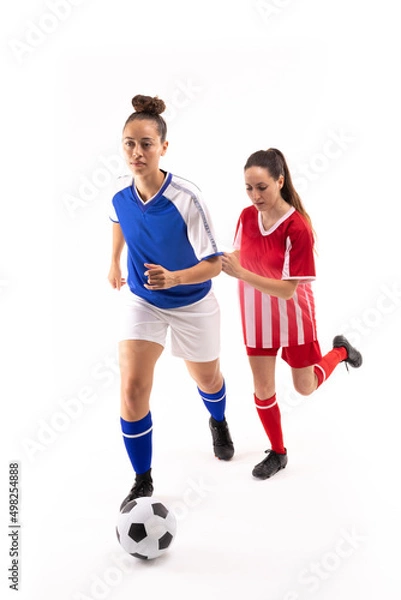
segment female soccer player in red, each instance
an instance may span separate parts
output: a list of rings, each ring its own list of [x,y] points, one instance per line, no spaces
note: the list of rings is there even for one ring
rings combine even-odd
[[[326,380],[338,364],[343,361],[353,367],[361,367],[362,356],[343,335],[337,335],[333,341],[333,349],[323,357],[317,340],[314,301],[310,282],[315,279],[314,250],[314,238],[310,220],[294,187],[285,158],[279,150],[272,148],[253,153],[248,159],[245,166],[245,185],[253,205],[243,210],[237,226],[233,253],[225,253],[223,257],[223,272],[239,279],[240,306],[244,339],[254,381],[254,400],[258,414],[271,444],[267,457],[253,468],[252,475],[261,479],[269,478],[287,465],[287,453],[283,440],[280,411],[276,400],[275,379],[275,366],[278,349],[282,348],[281,356],[291,367],[294,387],[301,395],[309,395]]]
[[[122,329],[120,333],[121,410],[121,429],[127,452],[136,475],[133,487],[121,505],[121,509],[133,498],[152,495],[153,487],[151,472],[153,422],[150,410],[150,398],[155,366],[165,346],[167,330],[171,332],[171,346],[173,355],[183,358],[190,374],[197,384],[199,393],[210,415],[209,423],[215,456],[223,460],[230,460],[235,452],[225,417],[226,396],[224,380],[220,370],[219,355],[219,341],[220,317],[219,306],[211,288],[211,279],[221,272],[221,252],[218,251],[209,214],[198,188],[190,182],[159,168],[159,160],[167,151],[166,124],[161,115],[166,106],[161,99],[138,95],[132,101],[135,110],[126,121],[123,131],[123,150],[126,162],[131,174],[120,178],[118,189],[112,199],[109,216],[113,223],[112,262],[108,278],[113,288],[122,289],[123,308]],[[120,259],[125,243],[127,247],[128,269],[127,282],[122,277]]]

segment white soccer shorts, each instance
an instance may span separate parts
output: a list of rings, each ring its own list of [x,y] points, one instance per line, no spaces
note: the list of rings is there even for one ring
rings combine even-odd
[[[119,340],[144,340],[157,343],[165,347],[168,331],[170,331],[171,347],[171,353],[177,357],[196,362],[207,362],[217,359],[220,354],[220,309],[212,289],[202,300],[187,306],[168,309],[162,309],[152,305],[131,292],[126,284],[120,291],[122,304],[121,309],[120,331]]]

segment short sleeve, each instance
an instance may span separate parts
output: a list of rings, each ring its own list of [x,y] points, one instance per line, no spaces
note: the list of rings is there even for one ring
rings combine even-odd
[[[110,199],[108,203],[107,210],[109,218],[112,222],[119,223],[119,218],[116,211],[114,201],[115,196],[122,190],[128,187],[132,184],[132,176],[127,174],[119,176],[116,180],[114,185],[114,189],[112,193],[112,197]]]
[[[119,222],[119,219],[114,206],[113,201],[114,196],[109,202],[108,205],[108,214],[109,218],[112,222],[117,223]]]
[[[199,261],[222,254],[218,249],[213,226],[209,211],[200,194],[192,195],[191,207],[188,214],[187,227],[188,238],[193,248],[195,254]]]
[[[297,227],[292,231],[290,230],[286,238],[286,245],[282,275],[283,280],[299,279],[304,282],[309,282],[315,280],[316,274],[314,256],[314,243],[313,234],[310,228],[305,225],[302,227]]]

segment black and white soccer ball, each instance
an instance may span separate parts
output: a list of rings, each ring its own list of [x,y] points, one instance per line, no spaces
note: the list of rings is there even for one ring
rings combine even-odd
[[[119,515],[116,530],[118,540],[123,549],[134,557],[146,560],[157,558],[166,552],[170,546],[175,536],[177,523],[174,513],[161,501],[152,497],[141,497],[128,502]]]

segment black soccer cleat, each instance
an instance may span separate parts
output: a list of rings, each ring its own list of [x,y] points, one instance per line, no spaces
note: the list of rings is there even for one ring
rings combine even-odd
[[[213,447],[215,456],[221,460],[230,460],[234,454],[234,446],[230,434],[227,422],[225,417],[223,421],[217,421],[212,417],[210,417],[209,424],[213,440]]]
[[[347,358],[343,361],[348,364],[354,368],[359,368],[363,362],[361,353],[353,347],[347,339],[342,335],[336,335],[333,340],[333,348],[344,347],[347,352]]]
[[[151,475],[151,468],[148,471],[142,474],[136,474],[135,482],[128,495],[123,501],[120,506],[120,513],[129,501],[134,499],[142,497],[148,497],[152,496],[153,492],[153,481]]]
[[[269,478],[275,474],[280,470],[285,468],[287,464],[288,460],[286,451],[284,454],[278,453],[272,450],[265,450],[268,456],[262,461],[255,466],[252,472],[252,475],[257,478],[263,480]]]

